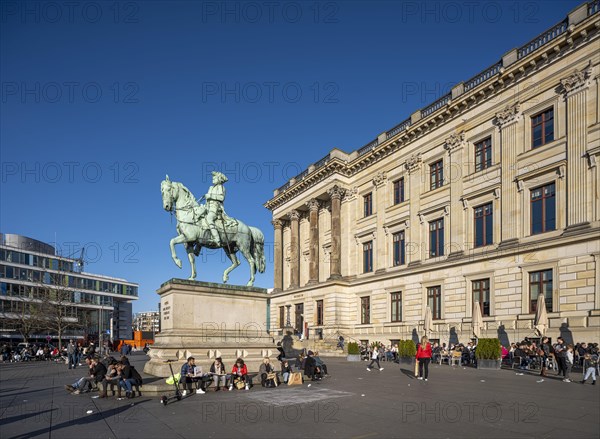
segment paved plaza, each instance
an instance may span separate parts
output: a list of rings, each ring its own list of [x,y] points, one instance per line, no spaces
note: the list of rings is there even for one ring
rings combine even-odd
[[[36,363],[0,364],[0,437],[5,438],[209,438],[298,438],[311,437],[374,438],[381,437],[456,438],[597,438],[600,434],[600,385],[568,383],[549,377],[542,382],[538,376],[508,370],[488,371],[443,365],[431,367],[429,382],[418,381],[395,363],[381,363],[385,370],[368,372],[364,362],[352,363],[340,358],[331,358],[327,360],[331,376],[320,382],[305,383],[301,386],[266,389],[256,386],[249,391],[215,392],[192,396],[165,406],[160,405],[159,395],[149,393],[131,400],[97,399],[97,393],[70,395],[64,389],[64,385],[73,382],[84,373],[84,367],[69,371],[63,364]],[[140,370],[148,357],[139,353],[132,356],[132,363]],[[580,379],[579,372],[572,376]]]

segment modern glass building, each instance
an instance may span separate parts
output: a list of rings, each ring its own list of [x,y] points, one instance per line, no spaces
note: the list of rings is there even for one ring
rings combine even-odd
[[[138,299],[138,284],[123,279],[84,272],[82,261],[68,257],[59,256],[52,245],[24,236],[12,234],[0,234],[0,339],[16,341],[24,338],[18,328],[27,317],[30,309],[38,309],[46,305],[45,301],[60,297],[62,318],[65,322],[66,328],[62,335],[62,339],[71,338],[91,340],[106,340],[111,336],[115,340],[132,338],[132,301]],[[57,332],[45,327],[43,320],[53,317],[45,314],[28,338],[42,340],[50,337],[55,340],[58,336]]]

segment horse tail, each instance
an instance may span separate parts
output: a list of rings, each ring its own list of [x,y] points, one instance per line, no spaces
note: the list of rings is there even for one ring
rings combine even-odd
[[[262,232],[258,229],[254,227],[249,227],[251,234],[253,243],[253,247],[252,254],[256,263],[256,267],[259,273],[264,273],[266,264],[264,250],[264,236]]]

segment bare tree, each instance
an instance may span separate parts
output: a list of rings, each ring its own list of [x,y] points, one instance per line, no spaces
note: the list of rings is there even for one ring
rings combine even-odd
[[[22,335],[24,343],[28,343],[32,334],[42,328],[41,322],[42,310],[42,306],[41,302],[20,297],[13,303],[15,306],[15,318],[13,320],[16,330]]]
[[[45,283],[41,289],[41,294],[42,309],[40,317],[40,321],[48,330],[57,335],[58,341],[58,348],[62,349],[62,339],[67,329],[82,327],[77,318],[76,310],[73,301],[73,289],[68,287],[68,276],[61,272],[57,273],[48,273],[50,277],[50,283]]]

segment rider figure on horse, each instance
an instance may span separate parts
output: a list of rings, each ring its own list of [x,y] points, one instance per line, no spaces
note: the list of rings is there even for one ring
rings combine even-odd
[[[220,246],[222,243],[215,224],[216,219],[219,218],[223,219],[223,212],[224,214],[223,204],[225,197],[225,187],[222,185],[229,180],[225,175],[216,171],[212,171],[212,181],[213,185],[209,187],[207,194],[205,195],[207,212],[205,217],[212,236],[212,238],[216,245]]]

